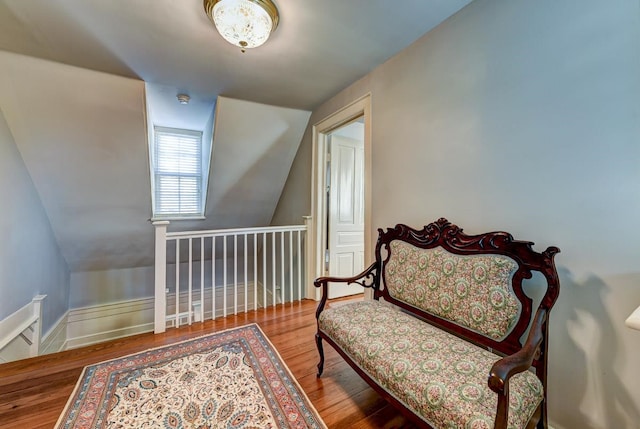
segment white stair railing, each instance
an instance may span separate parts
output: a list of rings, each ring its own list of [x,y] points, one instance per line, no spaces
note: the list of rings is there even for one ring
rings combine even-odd
[[[177,232],[167,232],[168,221],[154,221],[156,246],[155,255],[155,314],[154,333],[164,332],[167,327],[176,327],[215,318],[302,299],[305,292],[303,285],[305,262],[305,234],[307,229],[305,225],[229,229],[221,230]]]
[[[38,356],[40,352],[42,337],[42,327],[43,305],[46,295],[36,295],[30,302],[4,319],[0,321],[0,363],[31,357]]]

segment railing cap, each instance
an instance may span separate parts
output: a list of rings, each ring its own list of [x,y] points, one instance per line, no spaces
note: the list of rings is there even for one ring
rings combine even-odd
[[[195,238],[216,236],[217,237],[222,236],[243,235],[263,233],[298,231],[307,231],[307,225],[292,225],[290,226],[274,226],[260,227],[240,228],[196,231],[172,232],[167,233],[167,239],[176,239]]]

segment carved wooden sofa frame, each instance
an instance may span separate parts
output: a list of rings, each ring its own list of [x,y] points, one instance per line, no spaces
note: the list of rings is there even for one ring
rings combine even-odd
[[[323,294],[316,312],[318,327],[316,342],[320,357],[318,377],[322,375],[324,363],[323,339],[333,346],[364,380],[408,418],[420,427],[491,427],[502,429],[509,427],[547,428],[546,398],[547,393],[548,316],[559,294],[559,280],[553,259],[559,248],[550,247],[541,253],[534,251],[531,242],[514,240],[510,233],[494,232],[477,235],[466,235],[462,229],[443,218],[418,230],[399,224],[384,231],[380,229],[375,251],[375,262],[361,274],[350,278],[320,277],[314,283],[316,287],[321,287]],[[420,351],[439,346],[429,335],[440,335],[441,330],[456,336],[446,340],[452,349],[466,349],[458,340],[478,346],[484,350],[471,349],[479,356],[490,352],[493,359],[481,374],[485,390],[462,383],[456,392],[467,400],[482,398],[486,416],[480,417],[442,417],[437,414],[453,401],[446,392],[450,382],[431,385],[423,374],[443,361],[406,363],[404,358],[395,360],[404,347],[409,347],[409,359],[418,357],[415,351],[420,341]],[[343,282],[373,289],[374,300],[357,301],[325,308],[330,282]],[[502,292],[494,287],[488,293],[491,297],[484,299],[485,291],[475,298],[478,302],[465,303],[461,297],[474,296],[469,289],[489,265],[496,268],[496,277],[488,279],[499,285],[501,279],[506,280]],[[523,389],[525,377],[533,392],[540,385],[538,401],[529,407],[531,417],[518,423],[511,420],[524,405],[518,402],[527,394],[510,393],[510,389]],[[546,290],[534,314],[533,299],[525,294],[521,281],[531,278],[534,271],[541,273],[546,283]],[[505,307],[518,309],[516,316],[510,315],[507,322],[499,320]],[[478,365],[477,361],[450,363],[464,373],[468,365]],[[384,323],[395,323],[393,332],[377,332]],[[474,311],[494,319],[483,321],[489,328],[479,323]],[[395,362],[387,362],[385,356],[374,362],[382,348]],[[432,284],[449,286],[446,293],[430,289]],[[451,269],[462,270],[449,279],[444,275]],[[419,268],[426,268],[421,279],[415,280]],[[458,305],[455,317],[447,317],[453,306]],[[479,406],[477,401],[465,403],[463,407]],[[402,330],[406,330],[407,345],[402,342]],[[524,345],[520,340],[531,326]],[[397,341],[392,345],[384,347],[383,341]],[[502,263],[509,266],[509,274],[501,267]],[[428,268],[428,264],[437,265],[442,261],[441,267]],[[408,373],[422,366],[423,372]],[[385,374],[383,387],[380,374]]]

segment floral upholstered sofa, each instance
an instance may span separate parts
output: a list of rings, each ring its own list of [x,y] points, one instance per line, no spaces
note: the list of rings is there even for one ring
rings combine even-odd
[[[463,428],[467,429],[547,427],[546,398],[548,315],[559,294],[559,282],[553,259],[559,248],[551,247],[540,253],[534,251],[530,242],[514,240],[507,232],[493,232],[477,235],[468,235],[444,218],[417,230],[401,224],[386,231],[380,230],[375,252],[376,260],[366,271],[352,278],[320,277],[314,283],[323,289],[323,295],[316,314],[318,322],[316,341],[320,355],[318,376],[322,375],[324,362],[323,339],[333,346],[352,367],[379,393],[419,426],[430,428]],[[373,290],[373,300],[354,301],[326,306],[329,288],[333,282],[353,283]],[[534,286],[544,289],[534,297],[539,303],[533,312],[533,298],[526,295],[521,282],[531,277],[534,271],[541,273]],[[520,340],[530,326],[524,345]]]

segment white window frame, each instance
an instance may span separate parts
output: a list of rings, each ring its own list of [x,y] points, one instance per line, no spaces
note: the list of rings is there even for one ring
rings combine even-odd
[[[151,173],[152,183],[152,209],[153,211],[152,220],[204,219],[204,205],[206,188],[203,185],[203,177],[205,177],[203,155],[204,151],[203,144],[203,133],[200,131],[165,127],[154,125],[153,130],[153,142],[151,154],[152,158],[152,169]],[[197,161],[198,167],[197,172],[188,172],[180,171],[179,166],[175,171],[171,170],[159,171],[159,163],[160,153],[158,155],[159,133],[163,135],[174,135],[178,138],[183,137],[191,140],[196,139],[198,146]],[[178,178],[178,183],[183,178],[195,178],[197,190],[198,198],[196,210],[187,211],[183,211],[178,207],[177,211],[170,212],[168,211],[160,212],[158,205],[160,202],[160,196],[162,191],[160,181],[161,177],[167,177]],[[178,188],[177,194],[179,199],[180,190]],[[182,205],[179,201],[178,206]]]

